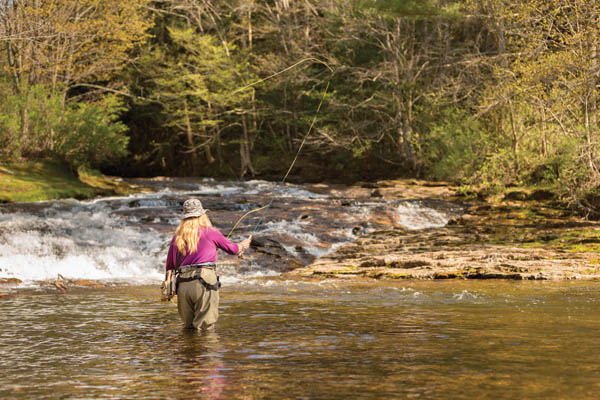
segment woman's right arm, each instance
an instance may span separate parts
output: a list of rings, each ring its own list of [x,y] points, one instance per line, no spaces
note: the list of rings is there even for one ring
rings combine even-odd
[[[176,247],[174,239],[171,242],[167,256],[166,263],[166,271],[168,271],[172,269],[176,269],[177,255],[177,247]]]

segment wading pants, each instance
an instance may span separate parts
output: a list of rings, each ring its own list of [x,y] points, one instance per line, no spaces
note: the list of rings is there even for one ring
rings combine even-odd
[[[209,290],[199,280],[179,283],[177,291],[178,311],[186,329],[206,329],[211,327],[216,323],[218,318],[219,292],[215,290]],[[180,278],[190,278],[198,274],[209,284],[216,284],[217,280],[216,271],[212,268],[201,268],[194,270],[182,273]]]

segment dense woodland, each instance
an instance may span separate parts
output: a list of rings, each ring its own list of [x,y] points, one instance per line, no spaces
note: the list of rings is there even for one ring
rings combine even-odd
[[[301,180],[354,180],[406,176],[445,180],[492,190],[509,185],[542,185],[552,187],[575,206],[592,211],[598,207],[599,165],[600,1],[574,0],[163,0],[0,0],[0,160],[52,158],[76,168],[87,167],[118,175],[168,175],[282,178],[303,140],[307,139],[291,179]]]

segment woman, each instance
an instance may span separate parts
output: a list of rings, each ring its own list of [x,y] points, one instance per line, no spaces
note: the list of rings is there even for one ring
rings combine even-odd
[[[216,272],[217,249],[221,249],[230,254],[239,254],[248,249],[251,241],[251,236],[237,244],[231,242],[223,236],[221,232],[213,227],[200,200],[196,199],[189,199],[184,202],[182,219],[171,242],[166,263],[166,270],[176,270],[177,278],[178,311],[184,323],[184,327],[190,329],[206,329],[212,327],[218,319],[219,294],[217,289],[220,285]]]

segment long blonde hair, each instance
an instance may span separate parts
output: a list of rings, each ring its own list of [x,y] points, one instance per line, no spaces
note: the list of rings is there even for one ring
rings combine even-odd
[[[175,232],[175,243],[180,253],[184,255],[195,252],[197,248],[198,242],[201,236],[200,228],[204,228],[212,227],[212,223],[206,214],[202,215],[203,216],[183,219],[180,223]]]

